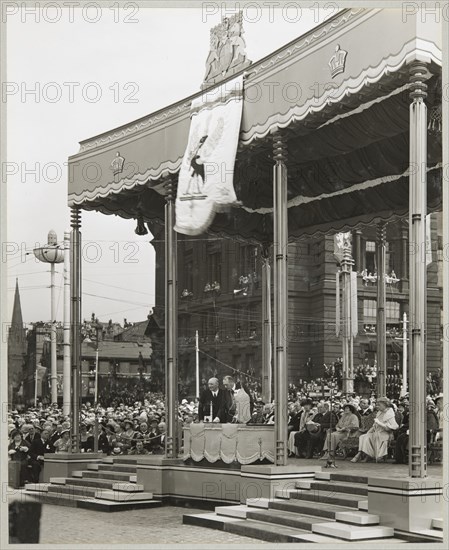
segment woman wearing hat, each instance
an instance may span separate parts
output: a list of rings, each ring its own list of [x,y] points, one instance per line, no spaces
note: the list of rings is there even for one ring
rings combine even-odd
[[[10,461],[16,462],[20,463],[20,486],[22,487],[28,479],[28,470],[29,448],[28,444],[24,441],[22,433],[19,430],[13,429],[10,435],[11,441],[8,447],[8,454]]]
[[[335,451],[340,441],[348,439],[352,432],[357,431],[359,427],[359,419],[356,413],[356,409],[352,404],[346,403],[343,408],[343,413],[337,423],[335,432],[327,431],[327,434],[323,449],[326,453],[319,459],[323,460],[327,460],[330,458],[334,458]]]
[[[376,406],[378,410],[372,428],[365,434],[360,436],[359,441],[359,449],[357,454],[352,460],[352,462],[367,462],[369,458],[373,458],[377,461],[385,459],[388,453],[388,443],[393,432],[399,427],[395,419],[395,413],[392,407],[389,399],[385,397],[377,398]]]
[[[63,429],[60,434],[60,438],[54,443],[54,446],[56,450],[56,453],[67,453],[71,451],[71,447],[70,430],[68,429]]]

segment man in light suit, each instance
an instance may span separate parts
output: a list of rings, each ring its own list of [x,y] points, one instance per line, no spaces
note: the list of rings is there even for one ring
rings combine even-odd
[[[212,422],[226,422],[224,407],[225,405],[225,391],[219,388],[219,382],[217,378],[211,378],[208,382],[208,389],[204,390],[200,396],[198,408],[198,417],[200,421],[203,421],[205,416],[210,416],[211,403],[212,405]]]
[[[227,422],[245,423],[249,421],[253,412],[254,404],[253,398],[249,390],[240,382],[236,383],[231,376],[225,376],[223,379],[223,384],[227,392],[225,406],[225,413],[227,418]]]

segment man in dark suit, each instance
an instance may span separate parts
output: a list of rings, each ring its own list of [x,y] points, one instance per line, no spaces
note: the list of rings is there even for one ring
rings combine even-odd
[[[35,484],[39,482],[39,475],[44,463],[44,455],[50,453],[55,452],[54,447],[50,443],[50,434],[48,429],[43,429],[41,434],[34,438],[30,446],[29,451],[32,480]]]
[[[210,416],[210,407],[212,403],[212,422],[226,422],[225,412],[224,408],[225,404],[225,391],[219,388],[219,382],[217,378],[211,378],[208,382],[208,389],[204,390],[200,396],[198,408],[198,417],[200,421],[203,421],[205,416]]]
[[[235,394],[236,390],[243,390],[249,397],[249,419],[251,418],[254,408],[254,402],[253,397],[247,387],[239,381],[236,383],[232,377],[228,375],[223,378],[223,384],[226,390],[225,405],[225,412],[226,422],[231,422],[236,421],[236,407]]]

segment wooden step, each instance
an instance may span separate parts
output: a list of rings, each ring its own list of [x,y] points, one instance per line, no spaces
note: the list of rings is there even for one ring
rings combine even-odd
[[[394,536],[394,529],[391,527],[379,526],[380,525],[372,526],[349,525],[337,522],[324,522],[315,524],[311,527],[314,534],[315,533],[351,541],[359,540],[378,539]]]

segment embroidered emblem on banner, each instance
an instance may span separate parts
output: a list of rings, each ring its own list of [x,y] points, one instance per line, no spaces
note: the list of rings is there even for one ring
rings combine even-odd
[[[243,79],[242,75],[213,89],[209,89],[191,103],[191,123],[188,142],[179,174],[176,203],[176,218],[175,231],[188,235],[198,235],[206,231],[212,222],[216,213],[225,211],[231,206],[237,204],[237,198],[233,187],[234,168],[241,122],[243,99]]]

